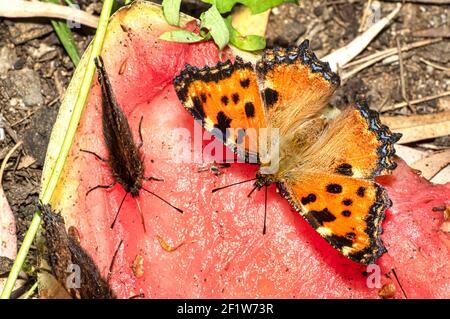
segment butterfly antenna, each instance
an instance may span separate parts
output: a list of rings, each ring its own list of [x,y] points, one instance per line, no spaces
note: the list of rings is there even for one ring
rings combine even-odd
[[[249,198],[253,193],[257,188],[258,190],[258,186],[255,185],[252,190],[251,190],[247,196]]]
[[[398,284],[401,289],[402,292],[405,298],[405,299],[409,299],[408,298],[404,289],[399,280],[395,270],[393,267],[391,270],[392,274],[393,272],[394,277]]]
[[[118,217],[122,206],[126,197],[127,197],[128,193],[126,193],[123,198],[119,206],[118,210],[116,214],[113,222],[110,227],[112,229],[113,229]]]
[[[144,233],[146,233],[146,228],[145,223],[144,216],[139,203],[138,199],[136,197],[136,202],[138,209],[141,219],[142,225],[143,225]]]
[[[267,208],[267,204],[268,190],[268,186],[265,186],[265,195],[264,212],[264,218],[263,235],[267,234],[266,233],[266,224]]]
[[[213,189],[212,192],[213,193],[226,188],[237,185],[248,182],[256,180],[256,178],[254,178],[252,179],[246,180],[234,183],[224,186],[216,188]]]
[[[181,213],[183,213],[183,210],[180,209],[170,203],[166,200],[155,193],[146,189],[142,187],[143,190],[153,195],[168,205],[176,210]]]
[[[118,252],[120,249],[123,243],[123,240],[120,240],[119,244],[114,253],[109,267],[107,278],[107,283],[109,283],[112,273],[113,268],[114,266],[115,260],[117,256]]]

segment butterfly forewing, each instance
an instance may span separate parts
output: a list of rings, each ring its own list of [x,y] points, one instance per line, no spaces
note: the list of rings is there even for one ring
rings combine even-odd
[[[221,140],[234,151],[239,147],[252,154],[257,154],[257,137],[258,131],[247,132],[247,128],[255,128],[267,127],[261,99],[253,66],[249,63],[245,63],[238,57],[234,63],[228,61],[224,63],[220,62],[217,66],[200,69],[189,66],[174,80],[175,89],[180,100],[188,111],[210,132]]]
[[[326,106],[330,97],[339,85],[339,77],[331,70],[327,63],[320,62],[308,48],[309,42],[305,41],[301,46],[289,48],[277,48],[266,50],[262,58],[257,64],[256,68],[261,87],[261,94],[263,98],[271,127],[279,128],[282,136],[289,134],[295,128],[316,115]]]

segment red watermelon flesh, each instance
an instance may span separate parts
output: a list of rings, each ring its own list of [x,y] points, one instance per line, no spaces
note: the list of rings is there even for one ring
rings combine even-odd
[[[327,244],[272,186],[268,192],[267,234],[263,236],[264,193],[256,191],[250,199],[246,197],[252,186],[250,182],[212,194],[212,188],[255,177],[257,166],[236,163],[222,170],[223,175],[217,176],[210,171],[197,172],[212,163],[212,156],[205,155],[196,162],[182,162],[179,150],[184,148],[186,157],[198,157],[209,140],[193,146],[190,140],[177,138],[175,133],[184,129],[192,135],[202,135],[204,131],[178,101],[171,80],[187,63],[198,66],[213,65],[220,59],[214,43],[180,44],[159,40],[157,36],[169,29],[161,14],[152,12],[146,21],[131,18],[149,10],[145,4],[141,3],[128,10],[121,10],[112,21],[102,54],[119,103],[127,116],[136,138],[139,121],[143,115],[143,132],[146,175],[163,178],[163,182],[145,182],[146,188],[162,196],[185,211],[182,215],[148,193],[142,192],[138,200],[145,217],[146,234],[143,229],[135,200],[129,196],[125,201],[114,230],[110,226],[120,202],[125,193],[120,184],[109,190],[95,190],[86,197],[85,193],[91,187],[112,182],[110,170],[104,163],[78,150],[87,149],[107,158],[101,126],[100,87],[95,80],[64,174],[64,180],[52,204],[64,214],[67,227],[73,226],[77,229],[82,245],[94,258],[105,278],[119,240],[123,242],[113,266],[111,285],[120,299],[143,293],[146,298],[235,298],[239,297],[296,298],[377,298],[379,288],[369,284],[374,282],[372,270],[347,259]],[[431,208],[450,203],[450,185],[431,185],[399,160],[399,167],[392,176],[380,178],[380,182],[386,186],[394,205],[387,213],[382,237],[389,251],[378,260],[381,285],[393,282],[397,286],[395,298],[404,297],[392,272],[393,268],[408,297],[441,298],[450,296],[449,254],[450,236],[440,230],[444,214]],[[170,253],[162,248],[158,236],[172,247],[184,244]],[[232,56],[227,50],[222,58]]]

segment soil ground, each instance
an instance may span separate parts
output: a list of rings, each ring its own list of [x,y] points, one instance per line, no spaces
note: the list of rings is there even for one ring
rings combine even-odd
[[[5,136],[0,142],[0,161],[20,139],[24,142],[22,149],[11,158],[3,179],[3,185],[6,195],[17,220],[17,237],[22,240],[35,209],[40,182],[41,173],[49,137],[62,97],[74,70],[73,64],[61,45],[49,21],[40,19],[14,20],[0,18],[0,125],[5,131]],[[393,23],[380,34],[361,55],[365,55],[381,50],[397,47],[397,42],[404,44],[425,39],[419,36],[419,31],[432,29],[431,35],[436,37],[439,28],[447,30],[442,41],[404,54],[404,85],[407,97],[411,100],[450,90],[450,5],[434,5],[406,3]],[[354,0],[343,1],[300,1],[300,5],[286,4],[273,9],[267,29],[268,45],[298,45],[303,39],[311,39],[311,46],[320,58],[343,46],[357,36],[366,2]],[[364,70],[343,83],[332,102],[336,106],[340,107],[360,98],[366,98],[373,109],[382,109],[383,105],[388,105],[403,101],[399,62],[377,64]],[[411,110],[407,107],[397,110],[392,114],[431,113],[439,111],[440,99],[416,105]],[[93,30],[83,27],[73,30],[79,52],[83,52],[92,38]],[[183,11],[197,17],[207,7],[199,1],[183,1]],[[96,14],[100,14],[101,2],[94,0],[75,0],[83,10]],[[381,2],[377,13],[382,18],[395,7],[395,1]],[[427,141],[439,146],[450,146],[450,139],[449,136]],[[425,61],[444,67],[447,71],[432,66]]]

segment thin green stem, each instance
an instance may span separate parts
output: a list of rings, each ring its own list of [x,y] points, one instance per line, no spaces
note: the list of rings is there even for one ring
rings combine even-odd
[[[51,199],[60,177],[68,154],[70,150],[75,133],[85,105],[95,71],[94,58],[100,54],[107,28],[108,21],[114,1],[115,0],[105,0],[103,6],[98,26],[94,40],[92,44],[92,48],[81,85],[79,93],[77,97],[60,152],[56,160],[50,177],[47,184],[43,186],[40,198],[43,203],[48,203]],[[33,217],[32,221],[17,255],[1,295],[0,299],[8,299],[10,296],[17,278],[21,270],[27,254],[41,223],[41,219],[38,211],[36,211]]]
[[[27,292],[25,292],[21,297],[20,295],[19,299],[29,299],[34,293],[38,286],[38,281],[36,281]]]

